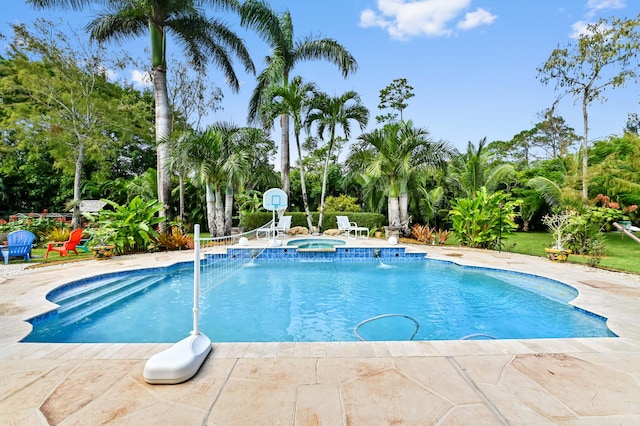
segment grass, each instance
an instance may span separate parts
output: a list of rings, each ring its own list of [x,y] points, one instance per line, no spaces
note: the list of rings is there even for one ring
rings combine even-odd
[[[622,238],[620,232],[609,232],[604,235],[604,255],[597,266],[602,268],[628,272],[636,274],[640,274],[640,264],[637,260],[640,253],[640,244],[627,237]],[[545,257],[544,247],[550,247],[553,245],[552,239],[548,233],[530,232],[517,232],[503,239],[503,251]],[[588,264],[590,260],[590,256],[584,256],[572,254],[569,258],[569,262]]]

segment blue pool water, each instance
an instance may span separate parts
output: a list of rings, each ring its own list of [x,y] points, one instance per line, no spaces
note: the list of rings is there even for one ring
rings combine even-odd
[[[261,262],[241,270],[222,283],[214,284],[211,270],[206,268],[202,271],[202,294],[200,304],[200,328],[213,342],[268,341],[355,341],[354,327],[362,321],[375,316],[392,313],[412,316],[420,326],[414,340],[450,340],[478,333],[501,339],[614,336],[601,318],[584,312],[568,304],[577,294],[576,290],[561,283],[524,274],[458,266],[450,263],[430,260],[403,262],[377,261],[349,261],[314,263],[284,262]],[[180,267],[109,276],[72,284],[51,293],[49,299],[62,306],[47,316],[32,319],[34,330],[24,341],[35,342],[175,342],[185,337],[192,328],[193,266],[184,265]],[[358,331],[365,340],[407,340],[415,330],[414,323],[399,315],[366,323]]]

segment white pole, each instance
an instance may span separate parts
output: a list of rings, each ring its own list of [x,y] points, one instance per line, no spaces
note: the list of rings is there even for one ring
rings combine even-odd
[[[200,277],[200,225],[195,223],[194,230],[194,291],[193,314],[193,330],[191,333],[192,335],[196,335],[200,334],[198,325],[199,319],[199,299]]]

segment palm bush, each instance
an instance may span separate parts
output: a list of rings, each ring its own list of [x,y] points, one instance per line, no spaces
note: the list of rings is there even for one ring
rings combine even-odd
[[[162,209],[162,205],[156,200],[144,201],[137,195],[129,203],[120,205],[110,200],[104,200],[113,210],[106,209],[101,211],[98,216],[86,213],[85,216],[91,221],[96,229],[95,236],[96,243],[102,245],[114,245],[116,254],[123,254],[135,252],[148,251],[159,236],[156,227],[164,221],[164,217],[158,217],[159,213]]]
[[[501,243],[500,238],[516,230],[518,226],[514,221],[516,215],[515,210],[520,201],[508,201],[509,195],[499,191],[489,194],[486,187],[482,187],[477,192],[475,198],[460,198],[455,201],[449,213],[452,222],[453,232],[457,237],[462,245],[478,248],[488,248]]]

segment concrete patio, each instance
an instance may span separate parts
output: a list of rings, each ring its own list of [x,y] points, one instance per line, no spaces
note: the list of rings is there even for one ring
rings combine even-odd
[[[164,344],[55,344],[19,343],[31,330],[25,320],[55,307],[44,299],[48,292],[66,282],[102,273],[143,267],[164,266],[191,259],[192,251],[118,257],[107,261],[89,261],[18,271],[0,268],[0,424],[25,425],[51,424],[212,425],[453,425],[478,424],[487,425],[602,424],[640,425],[640,276],[609,272],[572,264],[556,264],[542,258],[453,247],[411,246],[407,250],[426,252],[429,258],[449,260],[462,264],[502,268],[553,278],[576,287],[581,293],[573,304],[604,317],[618,338],[393,342],[266,343],[215,343],[208,359],[193,380],[177,385],[148,385],[141,376],[146,359],[170,345]],[[355,242],[360,245],[385,245],[383,240],[368,239]]]

